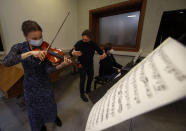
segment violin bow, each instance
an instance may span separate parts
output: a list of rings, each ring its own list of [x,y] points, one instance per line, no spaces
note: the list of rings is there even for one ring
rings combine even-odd
[[[46,51],[50,50],[48,49],[50,48],[57,37],[59,33],[67,19],[70,14],[70,11],[69,11],[66,16],[60,27],[54,37],[52,41],[48,47]]]

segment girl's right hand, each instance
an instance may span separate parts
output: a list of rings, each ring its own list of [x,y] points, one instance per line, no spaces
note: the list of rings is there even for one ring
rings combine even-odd
[[[35,58],[39,58],[41,62],[42,61],[44,60],[46,55],[47,55],[47,51],[31,51],[31,53]]]

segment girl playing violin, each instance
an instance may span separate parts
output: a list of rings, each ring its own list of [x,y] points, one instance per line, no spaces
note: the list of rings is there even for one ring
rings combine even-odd
[[[42,28],[35,21],[31,21],[29,20],[22,23],[22,29],[25,39],[26,37],[26,42],[16,44],[12,47],[10,51],[3,61],[4,66],[12,66],[19,63],[22,63],[24,70],[24,96],[28,113],[28,115],[32,131],[44,131],[46,130],[45,123],[49,122],[53,122],[57,124],[57,126],[61,126],[62,122],[61,121],[57,115],[57,108],[54,96],[52,85],[50,81],[49,75],[50,73],[60,69],[65,66],[71,63],[71,60],[70,60],[65,57],[63,62],[56,66],[53,66],[51,62],[47,59],[44,57],[47,55],[47,51],[34,51],[33,49],[37,47],[38,48],[42,45],[43,41],[42,32]]]

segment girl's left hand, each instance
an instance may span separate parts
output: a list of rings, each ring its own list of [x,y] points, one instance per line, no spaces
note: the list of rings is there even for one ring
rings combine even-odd
[[[64,56],[64,61],[60,64],[56,66],[57,71],[58,70],[66,66],[71,64],[73,62],[71,60]]]

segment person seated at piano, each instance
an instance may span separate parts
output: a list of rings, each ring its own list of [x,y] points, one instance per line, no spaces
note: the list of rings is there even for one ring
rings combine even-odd
[[[13,45],[10,51],[6,57],[4,58],[3,63],[4,66],[11,66],[15,65],[19,63],[22,63],[24,70],[24,83],[23,87],[24,91],[24,96],[28,114],[29,119],[31,128],[32,131],[45,131],[47,130],[45,124],[49,122],[54,122],[57,126],[61,126],[62,124],[61,120],[60,119],[57,115],[57,108],[53,92],[52,84],[50,80],[49,75],[50,73],[60,69],[69,64],[71,64],[71,60],[70,60],[65,57],[63,62],[57,66],[53,66],[51,62],[45,57],[47,55],[47,51],[35,51],[34,48],[39,48],[42,46],[43,40],[42,29],[38,23],[34,21],[28,20],[24,22],[23,21],[22,28],[23,34],[26,40],[25,42],[20,43]]]
[[[116,62],[116,61],[113,55],[113,51],[114,51],[112,48],[112,44],[110,43],[108,43],[104,45],[104,52],[105,52],[107,56],[104,59],[100,60],[99,65],[100,63],[99,72],[99,76],[107,80],[113,80],[121,71],[122,67],[123,66]]]

